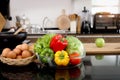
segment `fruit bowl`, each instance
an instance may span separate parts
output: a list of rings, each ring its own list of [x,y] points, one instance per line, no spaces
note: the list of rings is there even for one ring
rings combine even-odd
[[[60,69],[64,69],[68,68],[66,69],[70,68],[80,65],[82,63],[82,59],[86,56],[86,52],[84,48],[83,43],[77,38],[73,36],[65,36],[61,34],[57,34],[49,33],[51,34],[46,34],[39,38],[37,40],[34,45],[34,51],[36,54],[39,61],[40,65],[44,67],[48,67]]]

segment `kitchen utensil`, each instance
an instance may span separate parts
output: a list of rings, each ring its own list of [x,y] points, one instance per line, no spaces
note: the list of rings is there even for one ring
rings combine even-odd
[[[70,21],[69,17],[65,14],[65,10],[63,8],[62,12],[62,16],[61,14],[57,19],[57,25],[59,29],[64,30],[68,30],[70,26]]]
[[[3,17],[1,13],[0,14],[0,32],[1,32],[6,23],[6,21],[4,17]]]
[[[83,19],[82,24],[81,28],[82,26],[81,31],[83,34],[87,34],[91,32],[91,25],[89,19],[89,12],[86,8],[85,6],[82,12],[83,14]]]
[[[20,18],[19,16],[16,16],[16,26],[17,28],[21,27]]]
[[[24,29],[28,28],[26,27],[28,26],[24,25],[23,26],[19,28],[15,33],[14,31],[14,35],[16,35]]]
[[[81,32],[81,25],[80,16],[78,16],[77,19],[77,33],[80,34]]]

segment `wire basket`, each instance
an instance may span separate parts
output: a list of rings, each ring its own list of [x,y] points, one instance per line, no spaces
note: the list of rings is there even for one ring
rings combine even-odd
[[[32,62],[36,59],[36,55],[35,54],[32,56],[27,58],[21,59],[15,59],[7,58],[0,56],[0,58],[1,62],[5,63],[5,64],[17,66],[22,66],[27,65]]]

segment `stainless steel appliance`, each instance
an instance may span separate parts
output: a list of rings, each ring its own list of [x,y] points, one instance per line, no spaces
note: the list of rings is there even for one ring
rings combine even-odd
[[[93,33],[118,33],[119,32],[118,29],[119,31],[119,26],[117,25],[118,23],[118,17],[117,19],[118,14],[109,14],[111,13],[103,14],[105,13],[102,14],[98,13],[100,14],[95,14],[93,20]]]
[[[91,29],[91,25],[89,19],[89,12],[86,8],[85,6],[82,12],[83,13],[83,17],[81,29],[81,33],[84,34],[89,34]]]

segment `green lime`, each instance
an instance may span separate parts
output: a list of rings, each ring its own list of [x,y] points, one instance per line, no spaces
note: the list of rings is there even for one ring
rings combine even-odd
[[[105,45],[105,41],[104,38],[97,38],[95,41],[96,46],[100,48],[101,48]]]

